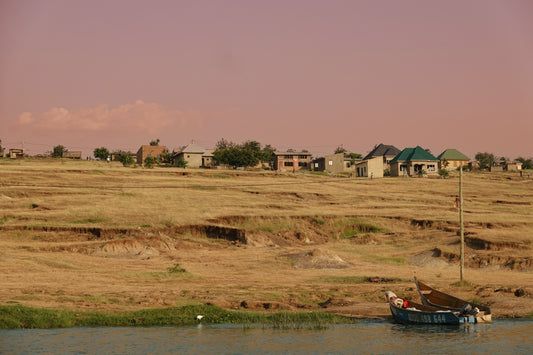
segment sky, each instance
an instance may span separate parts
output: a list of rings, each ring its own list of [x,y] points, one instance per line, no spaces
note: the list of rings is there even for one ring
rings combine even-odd
[[[533,0],[351,0],[181,0],[0,0],[0,136],[3,148],[24,148],[30,154],[44,153],[59,144],[90,157],[95,147],[136,152],[140,146],[156,139],[171,150],[193,142],[205,148],[213,148],[221,137],[239,144],[252,139],[280,150],[307,150],[317,156],[332,154],[338,146],[365,155],[378,143],[389,144],[401,149],[419,145],[437,155],[449,148],[458,149],[473,159],[477,152],[488,152],[500,157],[533,157]]]

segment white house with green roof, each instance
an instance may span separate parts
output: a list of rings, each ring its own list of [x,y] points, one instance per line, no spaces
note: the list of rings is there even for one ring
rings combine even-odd
[[[465,155],[459,151],[455,149],[447,149],[437,157],[439,160],[439,169],[445,169],[450,171],[453,170],[457,170],[461,166],[468,166],[470,159]]]
[[[412,148],[406,148],[390,161],[390,170],[391,176],[414,176],[418,175],[423,171],[428,175],[438,175],[438,168],[439,160],[434,156],[419,146]]]

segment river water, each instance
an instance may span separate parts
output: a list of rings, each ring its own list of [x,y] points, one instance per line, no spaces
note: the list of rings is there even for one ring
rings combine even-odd
[[[491,324],[479,324],[456,326],[406,326],[383,321],[364,321],[350,325],[333,325],[324,330],[279,330],[261,326],[225,325],[199,325],[192,327],[151,327],[147,328],[129,327],[113,328],[109,327],[85,328],[10,330],[0,330],[0,354],[224,354],[318,354],[327,353],[406,354],[418,353],[433,354],[533,354],[533,320],[496,320]]]

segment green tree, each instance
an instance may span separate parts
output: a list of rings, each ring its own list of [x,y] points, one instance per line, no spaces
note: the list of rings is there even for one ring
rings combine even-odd
[[[215,151],[213,152],[214,158],[218,163],[230,165],[235,168],[238,167],[247,167],[256,166],[261,161],[265,161],[264,159],[271,161],[274,149],[269,145],[262,149],[260,143],[256,141],[247,141],[239,145],[221,138],[217,143]]]
[[[109,156],[109,152],[107,148],[103,147],[99,147],[101,148],[95,148],[93,152],[94,157],[102,160],[106,160]]]
[[[265,163],[268,163],[270,166],[273,162],[275,157],[275,151],[277,150],[270,145],[268,144],[262,149],[261,153],[261,157],[260,160]]]
[[[448,177],[449,173],[446,169],[441,169],[438,171],[439,177],[440,175],[443,179],[444,178]]]
[[[125,166],[129,166],[135,164],[135,160],[133,157],[133,156],[126,152],[122,151],[118,151],[116,154],[116,160],[122,163],[124,167]]]
[[[346,155],[347,151],[343,146],[342,144],[341,146],[337,147],[334,152],[334,154],[345,153]]]
[[[174,163],[174,159],[172,155],[168,150],[169,149],[165,149],[165,151],[160,154],[160,163],[166,165],[173,165]]]
[[[146,157],[144,161],[144,165],[148,168],[152,168],[159,163],[159,159],[157,157],[149,156],[147,157]]]
[[[362,155],[358,153],[345,153],[345,157],[349,158],[353,160],[358,159],[362,159]]]
[[[158,146],[160,142],[160,139],[154,139],[156,140],[152,140],[150,143],[150,146]]]
[[[123,166],[127,167],[135,164],[135,160],[134,160],[133,156],[127,154],[125,155],[121,155],[119,160],[123,165]]]
[[[63,155],[63,153],[69,151],[62,145],[58,145],[54,147],[52,153],[51,151],[51,156],[54,158],[61,158]]]
[[[475,158],[478,162],[480,170],[481,169],[486,169],[492,166],[496,160],[494,154],[485,152],[485,153],[478,152],[475,156]]]
[[[186,160],[182,158],[180,159],[176,162],[176,166],[180,168],[186,168],[187,164],[188,164]]]

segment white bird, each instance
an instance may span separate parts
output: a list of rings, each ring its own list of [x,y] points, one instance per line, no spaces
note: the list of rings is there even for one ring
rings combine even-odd
[[[196,320],[201,321],[202,319],[203,317],[204,319],[204,315],[197,315],[196,318]]]

